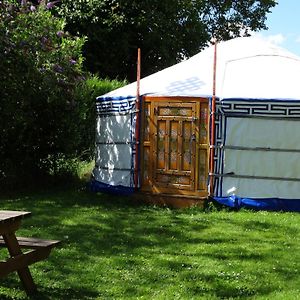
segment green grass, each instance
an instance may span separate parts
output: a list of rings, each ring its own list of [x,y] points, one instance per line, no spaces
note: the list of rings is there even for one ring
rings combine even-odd
[[[34,264],[30,268],[39,291],[33,299],[272,299],[300,299],[300,214],[240,211],[241,212],[218,211],[206,212],[198,208],[176,210],[132,204],[129,199],[97,194],[90,194],[80,190],[52,191],[29,194],[23,193],[17,196],[1,196],[1,209],[27,210],[32,212],[32,217],[24,220],[18,235],[57,239],[64,241],[61,246],[54,249],[48,260]],[[6,278],[0,280],[0,299],[27,299],[16,274],[12,274]],[[2,257],[6,256],[6,250],[2,249],[0,253]]]

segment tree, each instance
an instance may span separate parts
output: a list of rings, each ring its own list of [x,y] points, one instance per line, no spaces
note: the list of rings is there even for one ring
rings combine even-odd
[[[93,72],[97,72],[103,77],[108,76],[112,78],[119,77],[131,80],[135,79],[136,52],[138,47],[142,48],[143,76],[147,75],[171,65],[195,54],[205,47],[212,37],[223,40],[242,35],[247,35],[252,31],[257,31],[266,28],[265,22],[267,13],[277,4],[275,0],[250,0],[246,1],[234,0],[107,0],[84,0],[78,1],[64,0],[58,10],[58,14],[66,18],[67,22],[67,28],[71,33],[85,35],[89,37],[84,49],[84,54],[86,58],[86,67]]]

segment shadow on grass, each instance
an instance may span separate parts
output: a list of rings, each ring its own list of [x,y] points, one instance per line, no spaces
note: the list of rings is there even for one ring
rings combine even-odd
[[[81,300],[90,299],[96,299],[99,295],[99,294],[93,291],[85,289],[81,289],[75,290],[72,288],[67,289],[63,288],[64,289],[49,289],[44,292],[42,291],[37,292],[34,296],[31,296],[31,299],[36,300],[60,299],[76,300],[81,299]]]
[[[39,300],[62,299],[74,300],[83,299],[81,300],[90,299],[95,299],[99,294],[93,290],[82,287],[71,287],[67,288],[51,287],[44,287],[38,286],[38,290],[34,294],[29,296],[25,296],[25,293],[18,277],[11,274],[7,278],[3,280],[3,285],[5,285],[6,289],[11,289],[15,291],[15,295],[12,297],[0,293],[0,299],[26,299]],[[19,286],[19,291],[16,290]]]
[[[92,194],[82,191],[58,191],[45,192],[16,196],[0,200],[6,209],[27,210],[32,212],[32,217],[25,220],[22,229],[22,234],[45,238],[62,239],[62,246],[54,250],[47,262],[32,267],[40,278],[47,275],[48,281],[41,279],[39,293],[32,299],[94,299],[98,297],[111,298],[146,296],[153,290],[162,291],[170,286],[176,291],[177,287],[183,298],[209,295],[219,299],[259,296],[266,297],[277,288],[276,283],[271,283],[268,275],[262,276],[263,270],[255,270],[256,262],[272,261],[272,251],[276,250],[277,244],[271,245],[267,251],[260,251],[255,248],[260,242],[257,233],[266,231],[271,230],[276,233],[283,234],[288,230],[288,226],[259,220],[259,215],[254,215],[253,221],[235,217],[235,212],[227,215],[220,213],[208,214],[194,210],[172,210],[146,206],[131,201],[131,197],[120,197],[108,195]],[[251,271],[255,274],[238,278],[229,265],[234,261],[240,269],[248,262],[253,265]],[[273,271],[282,279],[295,280],[299,274],[280,267]],[[4,279],[4,283],[9,289],[19,285],[17,279]],[[52,283],[61,282],[59,286],[46,286],[48,282]],[[218,226],[223,229],[218,232],[212,231]],[[260,276],[258,285],[256,276]],[[252,232],[245,232],[250,228]]]

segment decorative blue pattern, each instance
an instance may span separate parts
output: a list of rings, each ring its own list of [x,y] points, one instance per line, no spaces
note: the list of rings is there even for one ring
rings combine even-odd
[[[225,100],[217,102],[216,109],[216,119],[215,134],[216,138],[215,161],[215,173],[219,174],[223,174],[224,162],[224,149],[219,147],[226,144],[226,131],[227,119],[231,117],[244,117],[248,118],[255,117],[264,117],[284,119],[296,119],[300,118],[300,100],[275,100],[231,99],[225,99]],[[276,199],[277,198],[267,199],[254,199],[242,198],[235,196],[223,197],[222,192],[222,186],[223,178],[219,177],[215,179],[214,192],[215,196],[214,199],[220,203],[232,207],[237,208],[246,207],[254,209],[274,210],[295,211],[300,211],[300,200]]]
[[[115,98],[109,97],[98,97],[96,100],[96,104],[97,114],[98,118],[109,118],[114,116],[123,115],[130,115],[130,129],[130,134],[131,156],[127,158],[130,159],[131,164],[130,175],[130,186],[116,185],[112,185],[108,183],[101,182],[94,179],[91,182],[91,190],[95,191],[99,191],[125,195],[126,194],[131,194],[134,190],[134,168],[135,164],[136,148],[135,129],[137,117],[136,104],[136,97],[119,97]],[[107,144],[111,144],[111,140],[110,142]],[[97,167],[101,170],[101,167]],[[118,146],[117,142],[115,145]],[[97,141],[96,144],[97,147]],[[100,144],[103,145],[103,143]]]
[[[300,100],[284,100],[238,99],[225,99],[221,101],[217,101],[216,105],[215,128],[215,135],[216,137],[215,146],[216,144],[214,162],[215,167],[214,169],[216,174],[222,174],[224,165],[223,161],[224,157],[224,149],[219,147],[226,144],[226,126],[228,117],[260,117],[283,118],[300,118]],[[215,179],[214,190],[214,194],[219,197],[222,197],[222,184],[223,178],[221,177]]]
[[[240,116],[262,116],[277,117],[300,118],[300,101],[290,100],[282,101],[284,100],[247,100],[227,99],[220,102],[217,106],[217,113],[224,115],[231,116],[239,115]]]
[[[215,145],[214,152],[214,173],[220,173],[222,165],[220,163],[220,158],[222,157],[223,153],[224,152],[221,152],[220,146],[222,143],[222,138],[225,133],[223,129],[224,127],[224,119],[218,111],[219,108],[218,103],[219,103],[217,100],[215,119],[215,140],[214,147]],[[214,194],[216,194],[218,189],[220,185],[220,178],[218,177],[214,177],[213,185],[214,187]],[[210,112],[211,110],[211,100],[213,99],[210,99]]]
[[[96,100],[96,106],[97,114],[99,115],[120,114],[133,113],[135,110],[136,97],[128,96],[129,97],[124,97],[112,98],[104,97],[106,98],[98,97]]]

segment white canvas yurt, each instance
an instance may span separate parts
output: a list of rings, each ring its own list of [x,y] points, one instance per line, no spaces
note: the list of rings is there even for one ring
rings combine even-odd
[[[212,46],[187,60],[144,78],[140,82],[140,93],[138,105],[136,96],[137,84],[133,83],[97,98],[96,164],[93,172],[92,189],[96,191],[108,191],[127,194],[134,192],[155,196],[165,196],[174,201],[177,199],[199,201],[209,196],[223,204],[235,207],[245,206],[249,207],[278,210],[300,210],[300,132],[299,128],[300,114],[300,57],[257,37],[243,37],[219,43],[216,47]]]

